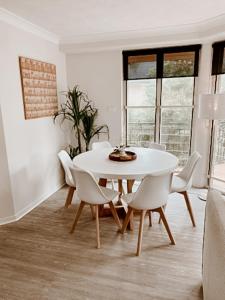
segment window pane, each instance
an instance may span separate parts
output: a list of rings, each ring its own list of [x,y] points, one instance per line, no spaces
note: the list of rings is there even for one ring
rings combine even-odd
[[[156,55],[139,55],[135,56],[129,56],[128,59],[128,79],[137,79],[152,78],[156,78]]]
[[[225,74],[221,75],[219,77],[220,84],[219,91],[218,93],[225,93]]]
[[[133,146],[140,146],[147,147],[149,146],[149,142],[153,142],[154,140],[155,118],[155,109],[151,108],[130,108],[128,109],[127,110],[127,144]]]
[[[178,53],[170,53],[164,54],[163,73],[163,77],[170,77],[189,76],[193,76],[194,74],[194,70],[195,52],[180,52]]]
[[[184,77],[180,78],[166,78],[162,79],[162,105],[167,106],[179,105],[182,106],[191,106],[193,102],[194,77]]]
[[[225,181],[225,121],[217,121],[215,124],[214,140],[213,147],[213,153],[212,172],[212,176]],[[225,74],[221,75],[218,75],[219,86],[218,93],[225,93]],[[213,184],[214,188],[216,186],[215,183],[216,183],[214,180]]]
[[[156,101],[156,79],[149,79],[145,80],[135,80],[127,81],[127,105],[130,106],[154,106]]]
[[[215,132],[213,150],[213,161],[212,176],[220,179],[225,181],[225,121],[218,121],[217,125],[215,127]]]
[[[191,132],[192,108],[163,108],[161,112],[161,119],[160,142],[166,145],[166,149],[170,152],[175,155],[179,158],[179,165],[184,166],[186,162],[189,155],[190,144]]]

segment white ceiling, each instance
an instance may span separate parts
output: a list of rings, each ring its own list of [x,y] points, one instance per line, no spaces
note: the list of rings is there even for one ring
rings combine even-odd
[[[101,35],[112,35],[144,31],[162,28],[171,28],[206,21],[225,14],[225,0],[128,0],[0,0],[0,6],[21,17],[57,35],[61,41],[68,41],[85,37],[87,42],[89,36],[93,42],[93,37]]]

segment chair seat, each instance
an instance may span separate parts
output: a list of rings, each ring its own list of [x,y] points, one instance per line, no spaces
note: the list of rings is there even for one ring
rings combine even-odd
[[[104,194],[106,198],[110,201],[112,201],[116,198],[118,197],[119,193],[119,192],[111,190],[111,189],[104,187],[100,186],[100,188]]]
[[[188,189],[187,182],[178,176],[174,175],[172,180],[171,191],[172,192],[179,192],[186,191]]]

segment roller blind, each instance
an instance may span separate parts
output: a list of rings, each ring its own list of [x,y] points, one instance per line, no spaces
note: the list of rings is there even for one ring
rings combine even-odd
[[[141,79],[161,78],[176,77],[183,77],[198,76],[198,71],[199,51],[202,45],[192,45],[190,46],[175,47],[165,48],[149,49],[128,51],[123,51],[124,76],[124,80]]]
[[[225,41],[221,41],[223,42],[218,42],[214,43],[212,47],[213,47],[213,52],[212,69],[212,75],[224,74],[225,72]]]

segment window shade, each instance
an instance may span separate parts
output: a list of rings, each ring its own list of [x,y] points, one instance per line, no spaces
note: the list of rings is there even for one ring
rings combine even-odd
[[[198,76],[198,69],[199,51],[202,45],[190,45],[192,46],[173,47],[167,48],[147,49],[141,50],[123,51],[124,75],[124,80],[145,79],[156,78],[179,77],[183,77]]]
[[[156,55],[139,55],[135,56],[129,56],[128,59],[128,78],[131,79],[139,79],[156,78]]]
[[[221,42],[218,42],[213,44],[213,52],[212,69],[212,75],[224,74],[225,72],[225,41]]]
[[[172,53],[164,54],[163,67],[163,77],[175,77],[190,76],[194,76],[194,74],[195,52],[180,52],[176,53]]]

